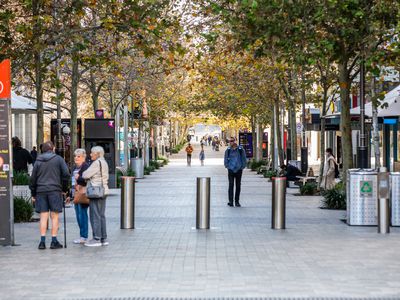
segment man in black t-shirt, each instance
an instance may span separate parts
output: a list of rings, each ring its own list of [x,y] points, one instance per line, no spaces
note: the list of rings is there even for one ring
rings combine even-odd
[[[28,164],[32,164],[33,160],[31,155],[28,150],[22,148],[20,139],[18,137],[14,137],[12,138],[13,154],[13,170],[16,172],[24,172],[28,173]]]

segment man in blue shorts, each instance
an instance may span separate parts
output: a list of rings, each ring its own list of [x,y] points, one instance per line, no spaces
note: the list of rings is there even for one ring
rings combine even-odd
[[[54,153],[54,146],[50,140],[42,145],[42,153],[37,159],[33,169],[30,184],[30,188],[33,202],[35,203],[35,208],[36,212],[40,213],[40,230],[41,238],[38,249],[46,249],[45,239],[46,239],[47,224],[50,210],[51,213],[52,226],[51,231],[52,239],[50,247],[52,249],[58,249],[63,247],[57,239],[57,235],[59,224],[59,213],[62,212],[63,204],[63,197],[62,193],[67,191],[70,174],[67,166],[63,158]]]

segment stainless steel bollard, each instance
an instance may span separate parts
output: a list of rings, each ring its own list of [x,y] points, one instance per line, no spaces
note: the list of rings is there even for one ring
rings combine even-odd
[[[210,229],[210,177],[197,177],[197,184],[196,207],[196,229]]]
[[[286,199],[286,177],[273,177],[272,180],[272,222],[271,229],[285,229],[285,221]]]
[[[379,171],[378,176],[378,193],[379,197],[378,202],[378,233],[386,234],[390,232],[390,212],[389,195],[390,191],[389,184],[389,174],[386,168],[382,167]]]
[[[125,176],[121,176],[121,210],[120,229],[134,229],[134,225],[135,203],[135,177]]]

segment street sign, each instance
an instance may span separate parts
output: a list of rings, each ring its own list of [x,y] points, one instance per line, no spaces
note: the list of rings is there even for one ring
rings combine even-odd
[[[98,119],[104,119],[104,110],[102,109],[97,109],[95,112],[95,118]]]
[[[296,132],[297,134],[301,134],[303,130],[303,125],[301,123],[297,123],[296,126]]]
[[[0,99],[10,99],[11,97],[11,77],[10,60],[4,60],[4,61],[0,63]]]
[[[10,102],[11,94],[10,61],[5,59],[0,65],[0,245],[10,245],[14,244],[13,229],[14,224],[12,194],[11,175],[10,173],[13,168],[10,168],[11,162],[10,151],[11,153],[10,140],[11,140],[10,135],[11,130],[10,126],[11,114],[10,115],[11,106]]]

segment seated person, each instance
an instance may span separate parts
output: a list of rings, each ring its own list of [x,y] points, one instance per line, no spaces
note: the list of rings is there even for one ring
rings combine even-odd
[[[300,170],[296,167],[292,165],[289,164],[288,166],[284,165],[281,166],[281,168],[284,172],[284,174],[287,179],[287,181],[297,181],[300,179],[296,176],[302,176],[302,174]]]

